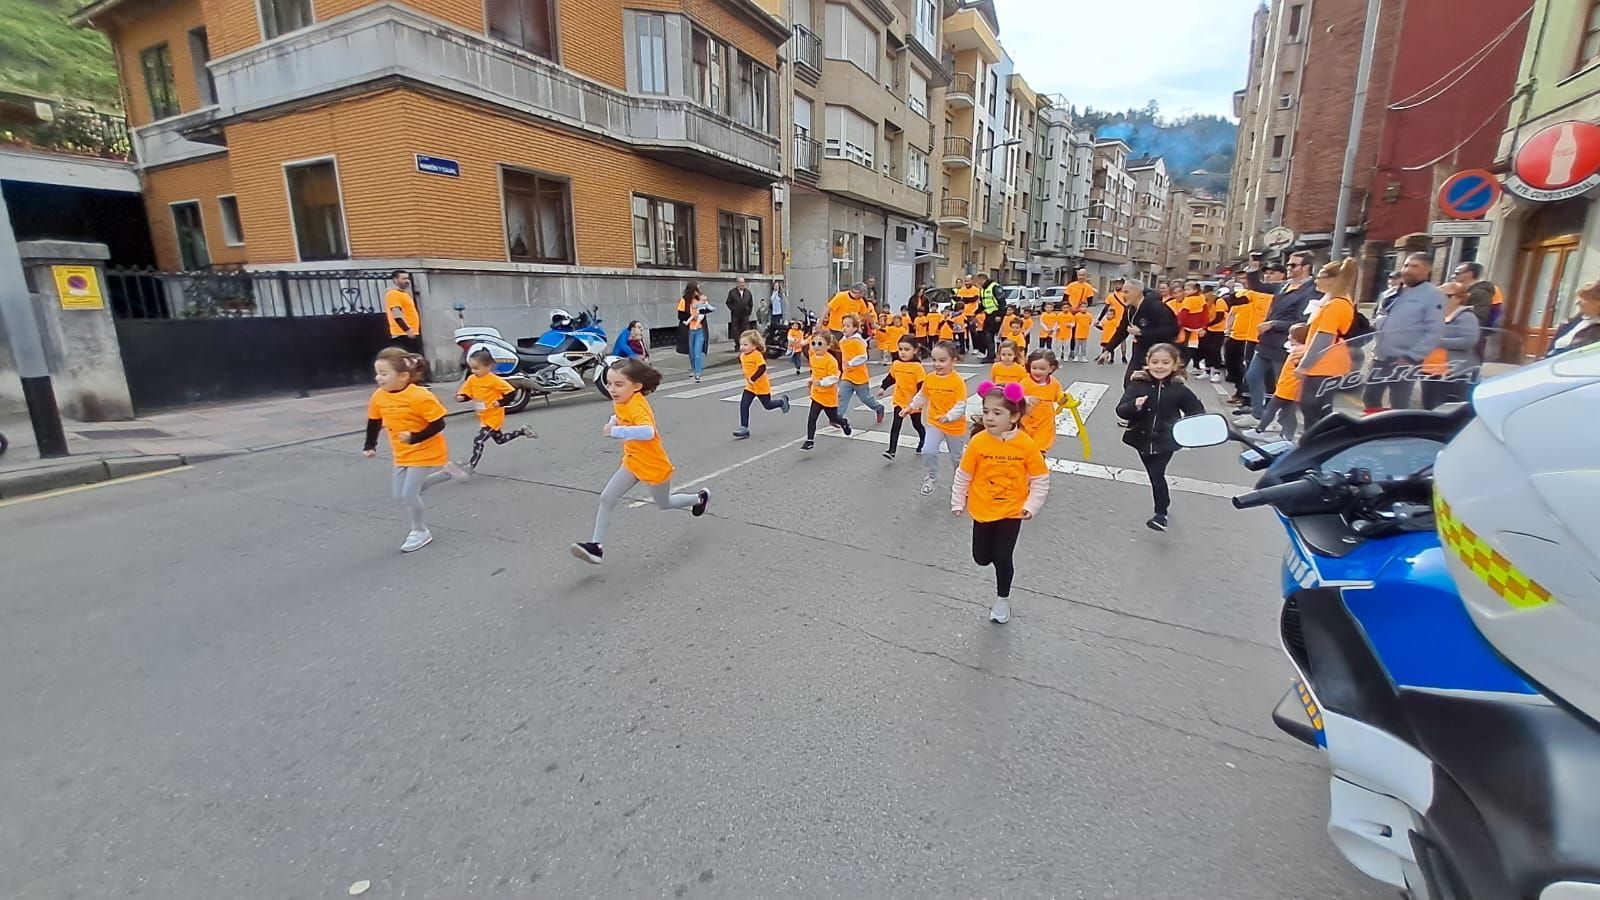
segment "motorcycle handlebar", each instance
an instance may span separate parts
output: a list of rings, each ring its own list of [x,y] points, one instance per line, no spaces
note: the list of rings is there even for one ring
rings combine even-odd
[[[1297,480],[1246,493],[1232,498],[1232,505],[1237,509],[1257,508],[1261,506],[1310,501],[1319,497],[1329,486],[1318,481],[1314,475],[1308,475]]]

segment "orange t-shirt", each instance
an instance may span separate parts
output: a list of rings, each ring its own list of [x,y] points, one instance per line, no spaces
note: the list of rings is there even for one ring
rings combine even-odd
[[[925,375],[921,392],[927,397],[925,420],[945,433],[951,435],[960,435],[968,429],[965,415],[953,422],[946,422],[942,420],[954,409],[966,403],[967,389],[965,381],[960,375],[953,372],[947,375],[932,373]]]
[[[913,323],[914,335],[918,338],[925,338],[928,334],[928,327],[930,318],[926,313],[913,317]]]
[[[478,418],[482,426],[498,430],[503,426],[506,418],[506,410],[496,404],[503,397],[513,392],[513,387],[503,378],[491,372],[483,375],[473,374],[464,381],[458,392],[476,404]]]
[[[849,365],[849,361],[858,357],[866,357],[868,352],[866,341],[858,335],[842,339],[840,345],[841,353],[845,361],[842,380],[857,385],[862,385],[868,382],[870,377],[866,363],[853,366]]]
[[[1314,361],[1304,374],[1308,376],[1343,376],[1351,371],[1351,358],[1342,338],[1353,324],[1355,311],[1352,301],[1347,298],[1335,297],[1328,300],[1310,319],[1306,346],[1313,346],[1317,334],[1333,334],[1334,342],[1319,358]]]
[[[420,333],[420,319],[414,299],[408,292],[393,288],[385,294],[385,314],[388,321],[390,336],[395,337],[409,334],[414,335]],[[397,308],[400,312],[400,317],[405,323],[404,329],[396,322],[393,312]]]
[[[1295,370],[1305,355],[1305,347],[1301,346],[1290,351],[1286,363],[1280,372],[1274,391],[1274,396],[1292,402],[1299,402],[1301,395],[1302,378],[1296,374]]]
[[[1120,325],[1126,309],[1126,302],[1114,291],[1108,295],[1107,302],[1108,312],[1101,324],[1102,333],[1104,340],[1108,341]]]
[[[402,442],[396,435],[400,432],[416,432],[447,415],[447,411],[431,391],[418,385],[410,384],[398,391],[376,390],[369,403],[368,418],[381,420],[389,436],[394,465],[406,467],[430,467],[443,466],[448,460],[448,448],[443,434],[439,433],[419,443],[413,444]]]
[[[618,426],[636,426],[647,425],[656,430],[654,436],[647,440],[623,440],[622,467],[646,484],[659,484],[669,480],[674,468],[664,450],[652,408],[640,392],[624,403],[614,404],[614,416]]]
[[[899,409],[908,409],[927,376],[926,370],[921,363],[898,360],[891,364],[888,373],[893,382],[892,405]]]
[[[851,297],[848,291],[841,291],[830,300],[826,308],[826,318],[825,327],[829,330],[836,332],[841,332],[843,327],[842,320],[845,315],[852,314],[859,317],[869,308],[865,299],[857,300]]]
[[[1074,311],[1078,309],[1086,307],[1096,294],[1095,288],[1086,282],[1074,281],[1065,288],[1065,296],[1068,303]]]
[[[1237,341],[1252,342],[1259,342],[1259,326],[1264,319],[1266,309],[1270,306],[1273,295],[1260,292],[1245,291],[1247,302],[1231,307],[1233,320],[1228,332],[1229,337]]]
[[[1050,449],[1056,439],[1056,420],[1057,406],[1064,393],[1064,388],[1053,375],[1042,384],[1036,381],[1031,376],[1022,382],[1026,397],[1039,400],[1025,413],[1020,427],[1034,442],[1042,452]]]
[[[929,337],[937,334],[940,328],[946,320],[946,316],[942,312],[933,311],[928,314],[928,331]]]
[[[787,337],[788,350],[791,355],[804,353],[806,348],[806,337],[802,328],[794,327],[789,330]]]
[[[1073,313],[1074,337],[1081,342],[1088,339],[1093,321],[1093,316],[1086,307]]]
[[[1229,308],[1225,299],[1217,297],[1212,307],[1212,312],[1214,320],[1208,327],[1208,331],[1215,333],[1225,332],[1227,325],[1226,317]]]
[[[1028,495],[1030,478],[1049,474],[1041,449],[1025,433],[1017,432],[1008,441],[996,438],[985,430],[973,436],[962,456],[959,468],[971,477],[966,509],[976,522],[990,522],[1006,519],[1020,518]]]
[[[841,375],[841,368],[838,361],[831,352],[824,351],[820,353],[813,353],[810,358],[811,374],[809,394],[813,402],[825,406],[837,407],[838,403],[838,387],[837,383],[824,387],[818,383],[825,378]]]
[[[767,364],[764,354],[757,350],[741,353],[739,359],[745,379],[744,389],[758,396],[769,396],[772,390],[769,372],[763,372],[758,379],[751,381],[752,377]]]
[[[1024,331],[1022,317],[1015,315],[1009,315],[1003,321],[1002,326],[1006,336],[1021,344]]]
[[[1026,367],[1017,363],[1005,363],[997,362],[992,365],[989,379],[994,385],[1001,386],[1012,383],[1021,383],[1029,379]]]

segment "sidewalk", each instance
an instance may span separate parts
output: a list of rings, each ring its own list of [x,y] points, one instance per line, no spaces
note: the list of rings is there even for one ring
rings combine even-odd
[[[371,385],[317,392],[306,398],[289,396],[185,408],[126,421],[91,423],[64,420],[71,455],[61,459],[39,459],[31,425],[21,404],[8,398],[0,401],[0,430],[11,442],[10,448],[0,459],[0,500],[192,464],[223,457],[274,449],[342,435],[360,435],[364,430]],[[668,349],[652,355],[658,369],[670,380],[688,375],[689,359]],[[454,401],[455,379],[431,386],[452,417],[472,412],[471,405]],[[706,369],[737,364],[737,355],[730,344],[721,344],[708,353]],[[601,399],[593,389],[550,397],[551,403]],[[527,409],[535,415],[546,400],[535,398]]]

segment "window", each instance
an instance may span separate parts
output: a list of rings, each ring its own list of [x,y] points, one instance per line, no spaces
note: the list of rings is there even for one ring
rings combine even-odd
[[[314,20],[311,0],[259,0],[259,10],[264,37],[269,40],[290,32],[309,26]]]
[[[490,37],[512,44],[546,59],[555,59],[555,27],[551,0],[487,0],[487,29]]]
[[[989,74],[988,87],[988,94],[986,104],[987,111],[992,116],[996,115],[997,107],[997,99],[999,92],[999,87],[998,74],[991,70]]]
[[[191,30],[188,34],[189,51],[202,106],[211,106],[217,103],[214,79],[206,64],[210,58],[207,31],[203,26]]]
[[[143,50],[140,55],[141,67],[146,86],[152,120],[158,120],[177,115],[179,111],[169,48],[166,42]]]
[[[575,264],[569,200],[569,184],[566,180],[536,173],[509,169],[502,169],[502,187],[508,257],[511,261],[563,264]]]
[[[847,7],[839,4],[829,4],[826,8],[825,38],[826,58],[851,62],[863,71],[876,78],[879,58],[878,32]]]
[[[1583,35],[1580,47],[1580,57],[1578,61],[1578,68],[1584,68],[1596,62],[1600,62],[1600,0],[1592,0],[1587,5],[1587,11],[1582,25]]]
[[[1083,245],[1085,249],[1098,249],[1099,239],[1099,232],[1096,230],[1088,230],[1084,235]]]
[[[874,123],[848,107],[828,105],[826,109],[826,134],[824,146],[824,155],[833,158],[841,158],[869,168],[873,167],[877,138]]]
[[[689,269],[695,268],[694,249],[694,209],[691,205],[635,194],[632,199],[633,231],[637,266]]]
[[[286,165],[286,181],[299,258],[303,261],[315,261],[347,259],[349,255],[345,234],[340,193],[335,163],[331,159]]]
[[[668,93],[665,31],[666,17],[660,14],[636,12],[634,16],[635,28],[635,62],[638,74],[640,92],[648,94],[663,94]]]
[[[1298,40],[1300,35],[1304,10],[1304,4],[1295,4],[1290,8],[1289,20],[1287,30],[1288,41],[1293,42]]]
[[[225,243],[230,246],[242,246],[245,242],[239,211],[238,202],[235,196],[229,195],[218,197],[218,204]]]
[[[928,190],[930,182],[930,169],[928,156],[916,148],[909,148],[908,153],[908,158],[906,180],[906,185],[919,190]]]
[[[915,38],[927,49],[934,52],[938,46],[936,34],[939,19],[938,6],[938,0],[915,0],[916,5],[915,14]]]
[[[1279,96],[1278,107],[1281,109],[1288,109],[1292,107],[1293,101],[1292,95],[1288,93],[1284,93]]]
[[[909,86],[907,92],[907,102],[911,111],[925,118],[928,114],[928,90],[927,79],[917,71],[911,70],[909,78]]]
[[[1268,197],[1265,201],[1265,213],[1268,217],[1276,213],[1278,198],[1274,197]]]
[[[761,218],[722,212],[718,216],[719,232],[719,267],[721,271],[734,272],[759,272],[762,268],[762,223]]]
[[[1286,135],[1276,135],[1273,139],[1272,158],[1281,158],[1284,152],[1286,140]]]
[[[738,77],[733,96],[733,107],[731,114],[736,121],[768,134],[771,129],[769,117],[771,74],[765,67],[740,53],[737,64]]]
[[[696,31],[692,40],[692,55],[695,78],[695,97],[696,101],[719,113],[727,114],[727,85],[728,61],[734,56],[731,48],[705,33]]]
[[[184,201],[171,204],[170,208],[174,223],[181,268],[185,271],[194,271],[209,267],[210,260],[198,201]]]

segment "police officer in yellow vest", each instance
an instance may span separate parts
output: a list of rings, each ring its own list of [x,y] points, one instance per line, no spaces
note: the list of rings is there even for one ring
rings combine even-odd
[[[980,304],[985,316],[983,335],[984,364],[995,362],[996,343],[1002,320],[1002,304],[998,294],[1000,287],[999,283],[991,277],[986,277],[980,293]]]

